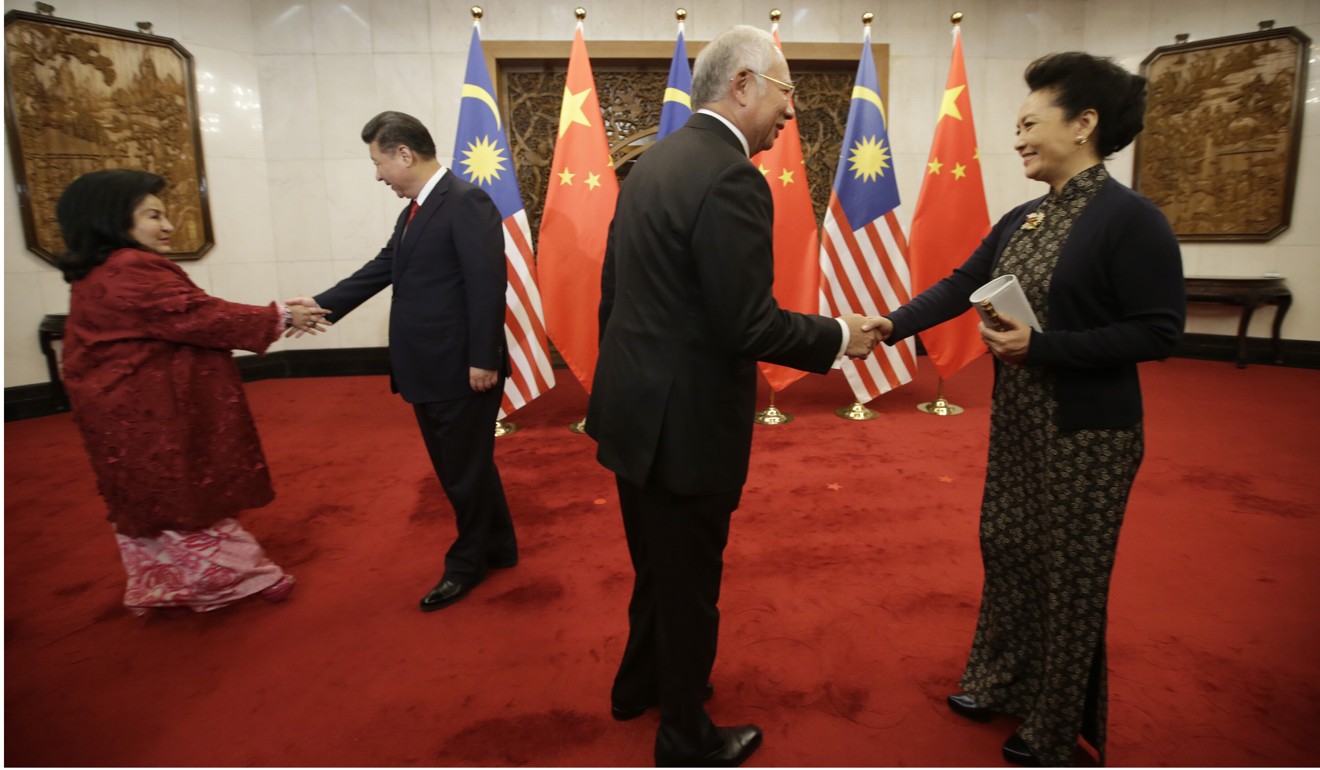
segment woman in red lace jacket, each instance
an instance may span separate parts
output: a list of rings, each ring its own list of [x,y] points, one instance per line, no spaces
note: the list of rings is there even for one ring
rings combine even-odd
[[[274,602],[288,597],[295,581],[266,557],[258,542],[235,521],[240,510],[265,506],[274,496],[266,463],[231,350],[262,352],[287,328],[316,329],[325,311],[275,303],[263,307],[233,303],[206,295],[180,268],[160,254],[169,251],[172,227],[159,196],[166,180],[144,171],[122,169],[93,172],[76,179],[61,195],[56,212],[68,252],[59,265],[71,287],[71,304],[64,335],[64,382],[112,523],[128,577],[124,603],[135,615],[166,607],[210,611],[256,593]]]

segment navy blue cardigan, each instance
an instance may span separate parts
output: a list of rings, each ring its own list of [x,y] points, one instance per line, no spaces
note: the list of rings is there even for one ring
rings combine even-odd
[[[1142,404],[1136,363],[1168,357],[1181,335],[1187,310],[1179,245],[1165,216],[1147,199],[1109,177],[1072,226],[1054,270],[1044,313],[1047,331],[1032,333],[1024,365],[1049,367],[1054,375],[1059,427],[1066,429],[1134,427],[1142,420]],[[990,279],[1010,237],[1042,202],[1044,196],[1017,207],[1004,216],[963,265],[887,317],[895,324],[890,344],[960,315],[970,307],[969,295]]]

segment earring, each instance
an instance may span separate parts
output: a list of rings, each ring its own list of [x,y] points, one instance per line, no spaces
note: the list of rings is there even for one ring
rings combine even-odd
[[[1079,135],[1076,138],[1076,144],[1079,146],[1086,144],[1087,139],[1086,137]]]

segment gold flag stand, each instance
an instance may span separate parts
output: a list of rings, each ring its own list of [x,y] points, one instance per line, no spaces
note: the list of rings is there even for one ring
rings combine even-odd
[[[582,420],[568,425],[568,429],[575,434],[585,434],[586,426],[586,420],[585,416]]]
[[[510,435],[516,432],[519,429],[515,423],[498,420],[495,423],[494,435],[498,438]]]
[[[867,421],[875,419],[879,416],[878,412],[871,409],[859,401],[855,401],[851,406],[839,408],[835,410],[835,414],[842,418],[854,421]]]
[[[927,402],[919,404],[917,408],[926,413],[941,416],[952,416],[962,414],[965,409],[946,400],[942,393],[943,379],[939,378],[937,388],[937,398],[932,402]]]
[[[756,424],[771,425],[782,425],[792,421],[794,416],[782,411],[775,406],[775,392],[772,387],[770,391],[770,403],[767,409],[756,413],[754,420]]]

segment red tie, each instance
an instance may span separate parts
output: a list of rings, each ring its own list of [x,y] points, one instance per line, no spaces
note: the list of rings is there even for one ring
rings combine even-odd
[[[410,224],[412,220],[419,208],[419,205],[416,200],[413,200],[410,207],[407,220],[405,227]]]

